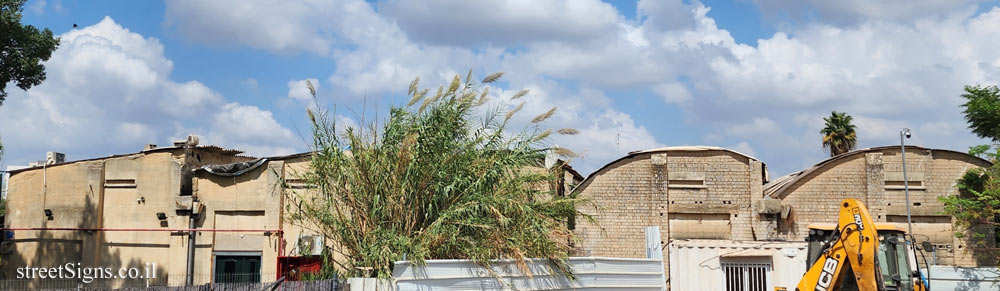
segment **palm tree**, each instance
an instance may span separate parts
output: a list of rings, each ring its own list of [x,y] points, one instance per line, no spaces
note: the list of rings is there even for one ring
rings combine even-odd
[[[857,144],[856,126],[852,124],[853,119],[848,113],[833,111],[829,117],[823,118],[825,122],[825,127],[820,131],[823,136],[823,148],[829,152],[831,157],[848,152],[855,149]]]

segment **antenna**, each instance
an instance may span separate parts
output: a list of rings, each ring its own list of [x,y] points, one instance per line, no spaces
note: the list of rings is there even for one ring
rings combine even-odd
[[[616,136],[615,141],[616,147],[616,151],[621,152],[620,147],[620,139],[621,133],[617,133]]]

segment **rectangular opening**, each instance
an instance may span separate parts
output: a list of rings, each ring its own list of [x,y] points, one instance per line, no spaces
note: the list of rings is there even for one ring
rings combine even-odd
[[[702,186],[704,185],[704,181],[700,180],[671,180],[669,181],[670,185],[675,185],[679,186],[683,185],[692,186],[696,185],[698,186]]]
[[[134,179],[106,179],[104,185],[105,188],[136,188],[136,183]]]
[[[904,185],[905,186],[903,181],[888,181],[883,182],[885,183],[885,189],[890,190],[901,190],[905,189]],[[925,189],[925,188],[921,181],[908,181],[908,186],[910,190],[921,190]]]
[[[668,172],[668,188],[692,188],[694,189],[705,188],[704,179],[705,181],[705,174],[702,172],[688,172],[678,171],[676,172]]]
[[[669,180],[668,185],[669,188],[705,188],[704,181],[702,180]]]
[[[722,261],[721,264],[725,278],[725,291],[770,291],[773,287],[771,286],[770,275],[772,267],[770,262],[760,261]]]
[[[925,190],[925,185],[921,182],[925,179],[923,173],[918,171],[913,171],[904,176],[902,172],[884,172],[884,186],[886,190],[904,190],[904,181],[907,181],[910,190]]]
[[[216,252],[214,255],[214,283],[256,283],[261,282],[261,254],[258,252]]]

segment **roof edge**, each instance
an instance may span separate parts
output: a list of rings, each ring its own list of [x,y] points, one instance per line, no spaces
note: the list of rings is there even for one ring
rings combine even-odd
[[[663,147],[644,150],[634,151],[630,152],[624,156],[604,165],[591,173],[575,188],[572,190],[574,191],[589,184],[597,174],[603,171],[612,165],[640,154],[664,152],[677,151],[720,151],[727,152],[742,156],[752,160],[760,161],[766,169],[766,163],[754,157],[731,149],[715,146],[673,146],[671,147]]]
[[[795,176],[787,180],[776,179],[771,183],[782,183],[775,185],[776,189],[764,196],[769,196],[776,199],[783,199],[782,195],[786,190],[799,182],[803,178],[814,172],[818,169],[830,163],[863,153],[894,149],[899,149],[901,146],[893,145],[891,146],[883,146],[873,147],[852,151],[828,158],[806,169],[791,173],[782,177],[793,175]],[[907,148],[932,151],[936,151],[959,154],[971,157],[980,161],[988,165],[992,165],[993,163],[981,157],[970,155],[966,152],[962,152],[948,149],[929,148],[916,145],[906,145]],[[763,192],[767,194],[769,190],[766,184]]]

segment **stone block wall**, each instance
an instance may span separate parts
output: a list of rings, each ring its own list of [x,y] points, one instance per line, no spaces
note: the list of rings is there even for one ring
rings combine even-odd
[[[755,233],[751,226],[755,220],[751,204],[761,196],[761,187],[766,179],[764,166],[761,162],[742,154],[721,150],[655,150],[634,154],[614,162],[594,173],[576,189],[582,196],[591,200],[594,205],[580,210],[596,219],[597,224],[589,223],[580,217],[575,230],[581,241],[578,247],[578,255],[584,256],[645,257],[644,226],[660,226],[663,244],[674,238],[755,240]]]

